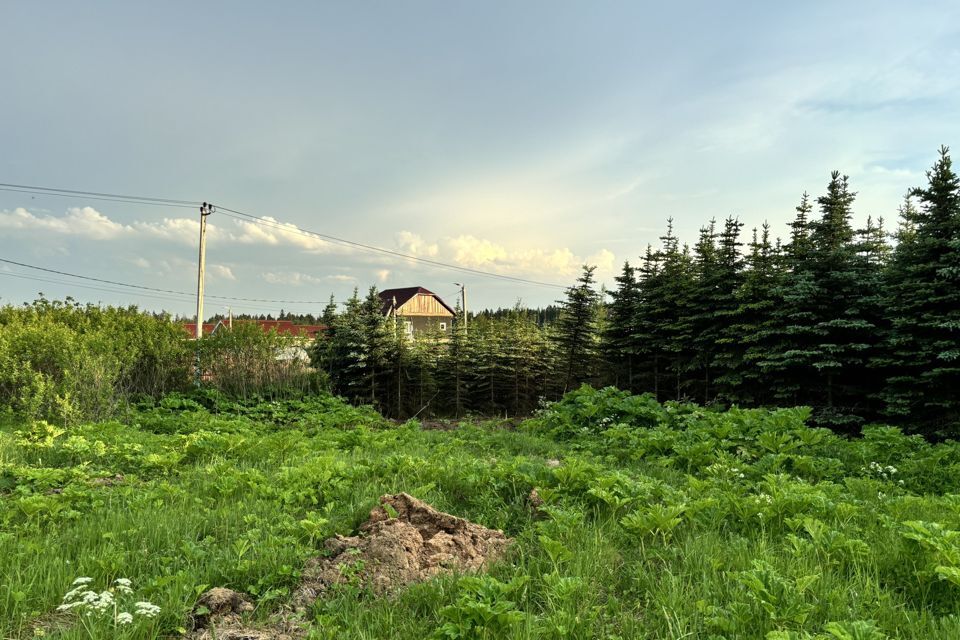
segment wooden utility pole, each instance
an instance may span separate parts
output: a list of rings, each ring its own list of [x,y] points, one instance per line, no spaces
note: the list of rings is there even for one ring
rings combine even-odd
[[[466,303],[465,284],[459,283],[453,283],[460,287],[461,302],[463,321],[463,325],[464,331],[466,334],[467,328],[468,316]]]
[[[207,218],[214,210],[213,205],[203,202],[200,208],[200,236],[199,245],[198,278],[196,324],[195,336],[196,340],[195,384],[199,389],[202,379],[202,370],[200,348],[200,340],[203,335],[203,304],[205,260],[205,242]]]
[[[202,338],[203,322],[203,307],[204,285],[205,259],[205,246],[207,218],[214,210],[213,205],[203,202],[200,208],[200,231],[199,250],[198,273],[196,324],[195,338],[199,339]]]

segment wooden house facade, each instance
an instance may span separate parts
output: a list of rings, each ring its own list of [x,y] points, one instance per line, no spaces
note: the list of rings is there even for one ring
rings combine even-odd
[[[407,335],[411,336],[431,330],[439,330],[449,334],[452,330],[452,326],[455,316],[454,310],[436,294],[422,287],[408,287],[385,290],[379,293],[382,304],[382,312],[388,317],[395,317],[402,326]]]

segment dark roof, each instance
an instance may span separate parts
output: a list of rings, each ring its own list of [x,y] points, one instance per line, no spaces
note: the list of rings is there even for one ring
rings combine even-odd
[[[414,297],[419,294],[429,295],[434,297],[438,302],[452,314],[456,315],[455,311],[441,298],[436,294],[422,287],[407,287],[401,288],[387,289],[379,293],[380,298],[383,303],[382,307],[382,311],[385,315],[394,305],[394,297],[395,299],[397,308],[401,307]]]

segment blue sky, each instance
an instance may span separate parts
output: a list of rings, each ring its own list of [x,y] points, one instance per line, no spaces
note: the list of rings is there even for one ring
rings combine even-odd
[[[682,238],[692,243],[706,220],[736,215],[750,228],[767,220],[782,235],[803,190],[818,196],[834,168],[851,175],[857,221],[883,215],[892,227],[904,191],[922,183],[940,144],[960,145],[960,7],[956,2],[654,3],[629,2],[113,3],[23,3],[1,7],[0,182],[211,201],[305,228],[472,268],[562,284],[572,283],[582,262],[596,263],[604,281],[661,235],[671,215]],[[196,211],[0,192],[0,257],[86,275],[184,291],[195,288]],[[345,299],[354,287],[423,285],[449,297],[465,279],[473,306],[539,305],[557,299],[559,291],[443,271],[310,239],[291,231],[265,228],[217,215],[211,219],[208,292],[214,295],[302,300]],[[0,265],[0,302],[30,301],[36,293],[189,312],[193,303],[68,285],[22,278],[29,270]],[[318,310],[318,305],[247,304],[237,311]]]

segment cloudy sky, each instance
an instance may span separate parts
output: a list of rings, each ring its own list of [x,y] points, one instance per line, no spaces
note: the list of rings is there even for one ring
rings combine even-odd
[[[892,225],[905,190],[922,182],[940,144],[960,145],[960,7],[957,2],[531,2],[173,3],[2,3],[0,51],[0,182],[188,200],[204,200],[278,221],[267,227],[218,214],[210,218],[208,293],[221,296],[306,301],[346,298],[354,288],[420,285],[451,298],[459,281],[467,284],[471,307],[548,304],[562,293],[557,289],[453,272],[304,236],[304,229],[475,269],[560,285],[571,283],[583,263],[596,264],[604,281],[661,235],[670,216],[682,238],[694,242],[698,228],[712,217],[738,216],[749,228],[768,220],[781,235],[803,190],[818,196],[834,168],[851,175],[857,217],[884,216]],[[100,278],[189,293],[195,288],[197,210],[0,191],[0,258]],[[38,293],[188,313],[190,296],[161,295],[0,264],[0,303],[29,301]],[[210,299],[206,311],[318,311],[320,304],[260,303]]]

